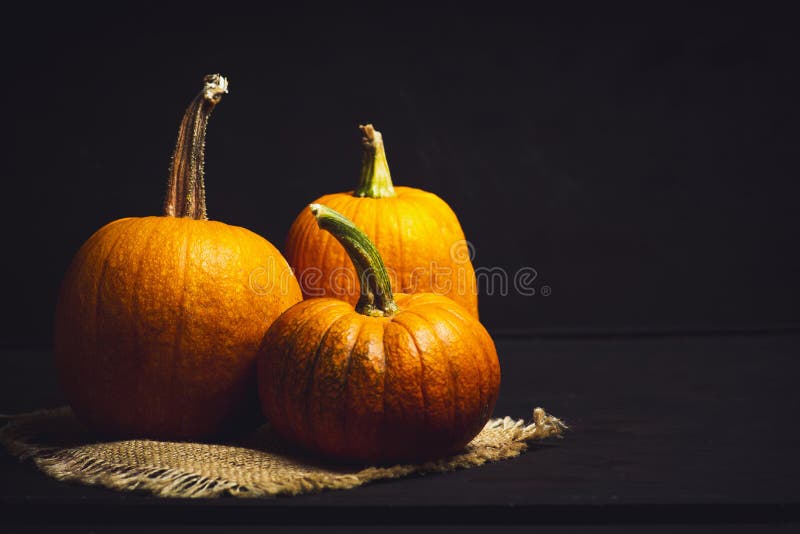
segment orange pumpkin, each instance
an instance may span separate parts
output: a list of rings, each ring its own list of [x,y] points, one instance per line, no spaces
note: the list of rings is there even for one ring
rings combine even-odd
[[[393,187],[381,134],[368,124],[362,127],[364,153],[359,186],[353,191],[326,195],[314,201],[338,211],[362,228],[376,245],[389,273],[394,291],[407,293],[432,292],[449,296],[478,318],[478,304],[476,279],[464,233],[455,214],[447,204],[435,194],[411,187]],[[343,247],[329,234],[317,231],[314,217],[304,209],[291,226],[287,239],[286,257],[298,277],[306,298],[324,296],[340,298],[355,305],[359,294],[356,274]]]
[[[205,129],[211,111],[227,89],[226,79],[218,75],[206,76],[204,88],[188,108],[182,122],[170,172],[164,216],[119,219],[98,230],[77,252],[62,284],[55,319],[55,357],[63,390],[78,417],[98,432],[118,436],[188,439],[206,437],[228,428],[249,413],[258,415],[255,382],[257,348],[267,328],[284,310],[301,300],[300,287],[277,248],[250,230],[206,219],[203,164]]]
[[[366,462],[415,461],[439,457],[462,449],[484,426],[493,410],[499,392],[500,370],[496,350],[487,330],[465,308],[445,296],[428,293],[392,295],[390,281],[379,253],[364,233],[342,215],[324,206],[311,204],[311,212],[321,228],[328,230],[346,249],[361,282],[357,307],[335,298],[308,299],[288,309],[270,326],[259,352],[259,387],[262,409],[276,431],[288,441],[320,455],[340,460]]]

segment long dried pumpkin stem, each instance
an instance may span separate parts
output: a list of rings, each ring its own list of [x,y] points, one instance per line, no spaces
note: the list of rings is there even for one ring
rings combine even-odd
[[[381,133],[375,130],[371,124],[359,126],[364,136],[362,139],[363,151],[361,174],[358,186],[353,193],[355,197],[383,198],[396,196],[389,169]]]
[[[205,75],[203,88],[188,107],[182,119],[170,167],[163,215],[207,220],[204,174],[204,160],[206,129],[211,112],[221,99],[223,94],[228,92],[228,80],[219,74]]]
[[[360,298],[356,306],[356,311],[362,314],[370,316],[391,316],[398,310],[391,289],[391,282],[384,263],[375,246],[365,233],[351,221],[341,214],[323,205],[312,203],[309,207],[320,228],[329,232],[340,242],[347,252],[355,268],[360,284]]]

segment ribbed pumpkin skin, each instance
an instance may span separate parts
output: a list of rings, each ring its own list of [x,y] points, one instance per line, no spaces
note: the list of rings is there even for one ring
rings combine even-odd
[[[360,227],[375,244],[389,272],[393,292],[416,293],[429,292],[446,295],[467,309],[473,316],[478,317],[478,303],[475,273],[471,263],[463,231],[456,216],[449,206],[435,194],[414,188],[395,186],[396,197],[380,198],[356,197],[351,192],[326,195],[315,201],[339,212]],[[298,277],[305,297],[326,297],[339,298],[355,305],[359,295],[359,288],[353,267],[343,247],[329,233],[317,231],[316,223],[309,210],[303,210],[291,226],[287,239],[286,258]],[[316,268],[321,276],[314,275]]]
[[[237,420],[259,408],[255,395],[255,361],[260,340],[275,318],[302,298],[300,289],[281,254],[265,239],[245,229],[217,222],[169,216],[119,219],[98,230],[77,253],[62,284],[55,320],[55,355],[61,384],[75,413],[94,430],[107,435],[172,439],[195,439],[210,436],[236,424]],[[271,291],[268,286],[269,279],[275,283]]]
[[[391,317],[371,317],[355,312],[351,305],[336,299],[323,298],[306,300],[292,307],[276,320],[265,336],[259,354],[259,390],[263,410],[276,431],[287,440],[315,453],[338,460],[376,463],[421,460],[439,457],[461,449],[482,429],[492,412],[499,392],[500,368],[495,347],[486,330],[462,307],[445,297],[429,294],[395,294],[400,311]]]

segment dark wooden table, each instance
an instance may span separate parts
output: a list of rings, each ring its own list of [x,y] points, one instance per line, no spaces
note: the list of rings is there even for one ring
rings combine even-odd
[[[717,525],[725,531],[767,525],[791,527],[800,522],[800,432],[796,424],[799,402],[800,332],[748,333],[750,334],[510,337],[496,339],[503,372],[502,390],[495,414],[529,418],[533,407],[541,405],[573,426],[566,438],[539,444],[517,459],[463,471],[375,483],[355,489],[276,499],[167,500],[54,481],[4,453],[0,454],[0,518],[16,529],[54,525],[171,525],[185,525],[192,533],[229,524],[250,532],[248,525],[301,525],[299,532],[320,524],[351,532],[353,525],[397,524],[417,527],[456,524],[480,526],[503,525],[511,532],[533,523],[550,530],[585,525],[636,525],[638,529],[682,528],[692,530]],[[0,413],[15,413],[64,404],[56,383],[49,350],[5,349],[0,354]]]

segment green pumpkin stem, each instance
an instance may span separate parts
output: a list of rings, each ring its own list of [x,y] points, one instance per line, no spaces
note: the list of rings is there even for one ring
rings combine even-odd
[[[309,207],[316,220],[319,228],[330,232],[346,250],[355,268],[360,284],[360,297],[356,307],[356,312],[370,316],[391,316],[398,310],[391,289],[391,282],[384,263],[375,246],[365,233],[351,221],[341,214],[323,205],[312,203]]]
[[[358,186],[353,193],[355,197],[384,198],[396,196],[389,169],[381,133],[375,130],[371,124],[359,126],[364,136],[361,141],[364,147],[360,180]]]
[[[170,167],[166,198],[164,204],[164,215],[169,216],[207,220],[204,174],[204,160],[206,129],[211,112],[221,99],[223,94],[228,92],[228,83],[226,78],[218,74],[205,75],[203,88],[187,108],[180,125],[178,136]]]

